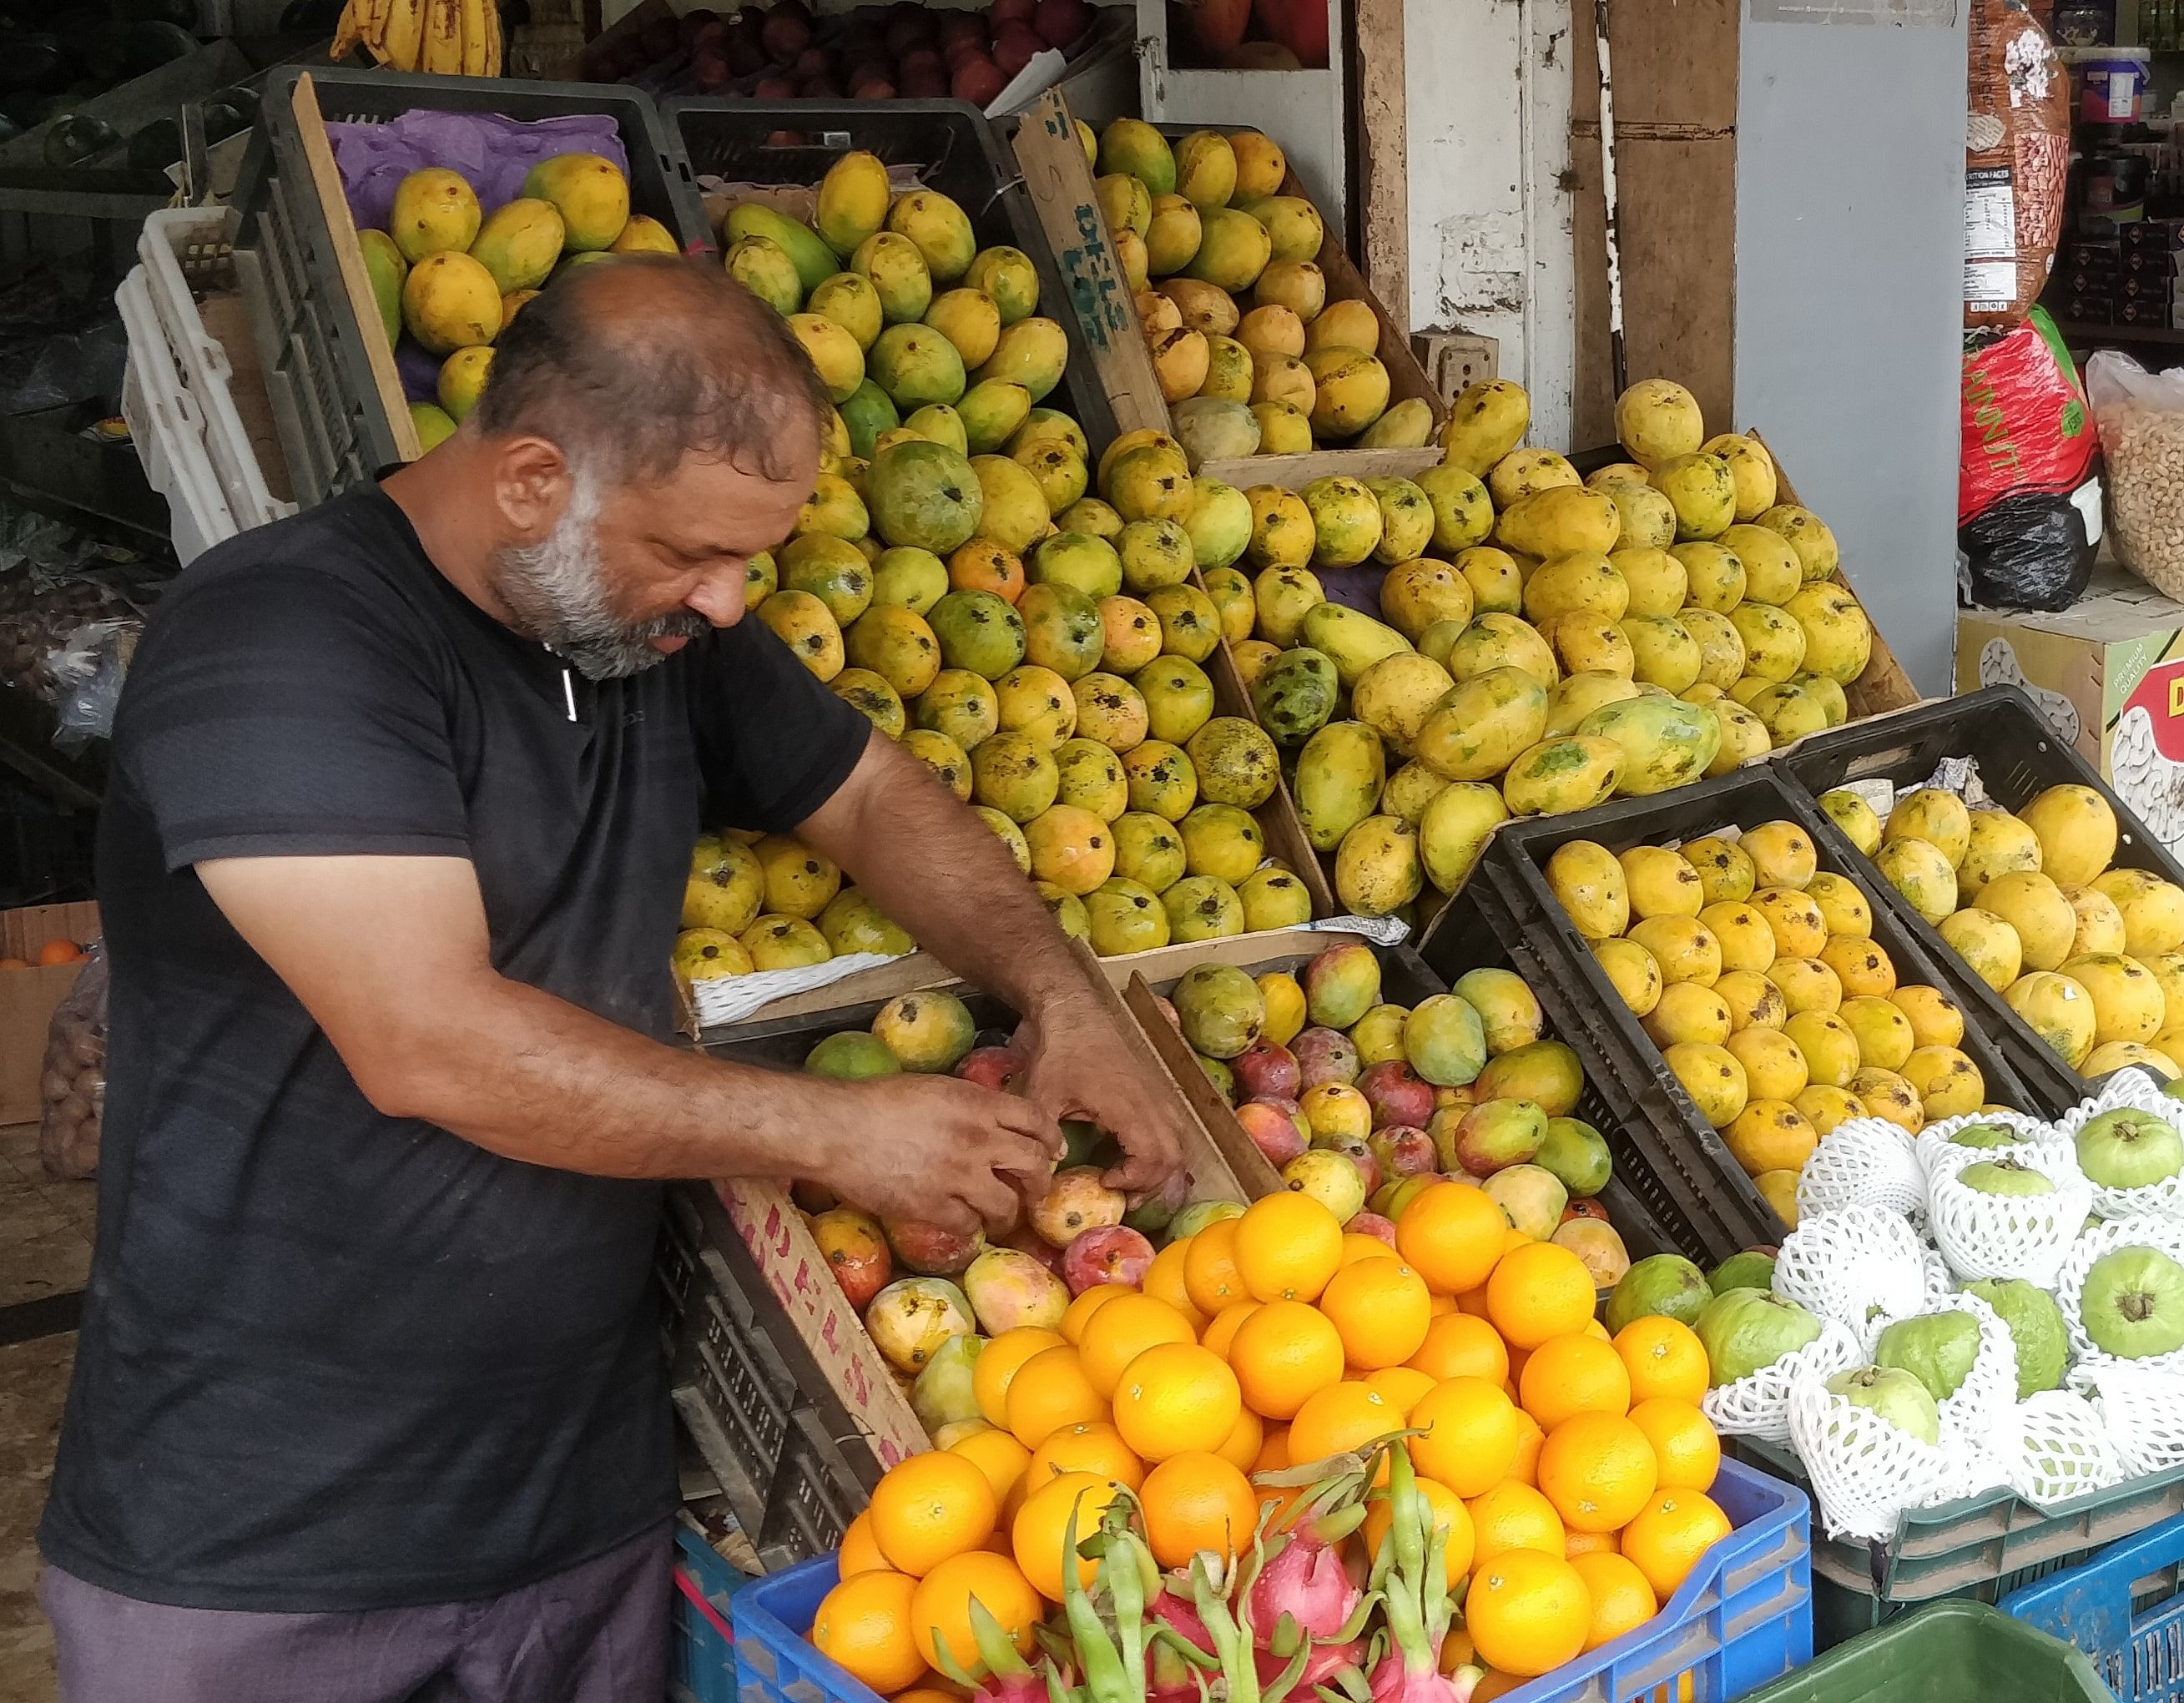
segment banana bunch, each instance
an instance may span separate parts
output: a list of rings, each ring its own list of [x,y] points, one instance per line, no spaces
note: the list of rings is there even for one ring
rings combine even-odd
[[[380,64],[403,71],[489,77],[500,75],[503,59],[502,28],[496,0],[346,0],[329,57],[338,61],[360,43]]]

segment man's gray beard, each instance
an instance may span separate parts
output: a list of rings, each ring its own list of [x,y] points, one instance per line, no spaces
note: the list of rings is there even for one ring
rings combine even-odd
[[[630,676],[666,659],[649,641],[663,637],[697,638],[708,630],[709,624],[693,610],[680,609],[634,624],[625,621],[613,609],[596,526],[599,506],[597,485],[591,478],[579,474],[564,513],[547,537],[538,544],[508,546],[495,557],[493,583],[515,617],[519,631],[551,648],[587,678],[596,681]]]

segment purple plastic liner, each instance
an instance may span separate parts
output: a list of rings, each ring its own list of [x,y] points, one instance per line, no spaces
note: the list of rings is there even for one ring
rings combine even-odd
[[[607,114],[575,114],[532,121],[520,121],[495,114],[414,109],[383,124],[330,123],[326,127],[354,219],[359,227],[386,227],[398,185],[410,173],[432,165],[455,170],[468,181],[486,215],[517,197],[525,175],[540,161],[564,153],[585,152],[600,154],[627,175],[628,162],[616,120]]]

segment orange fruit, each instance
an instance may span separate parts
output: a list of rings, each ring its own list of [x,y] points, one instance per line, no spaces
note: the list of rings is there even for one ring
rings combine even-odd
[[[985,1473],[998,1502],[1004,1502],[1023,1476],[1030,1458],[1028,1450],[1008,1431],[991,1428],[959,1439],[948,1450],[970,1460]]]
[[[1427,1502],[1433,1527],[1447,1533],[1446,1556],[1447,1584],[1452,1589],[1473,1566],[1474,1536],[1470,1516],[1461,1499],[1446,1487],[1429,1478],[1415,1478],[1415,1489]],[[1373,1495],[1368,1502],[1362,1531],[1368,1558],[1376,1557],[1392,1522],[1391,1507],[1384,1492]]]
[[[1288,1427],[1280,1425],[1263,1425],[1262,1439],[1258,1455],[1250,1470],[1255,1472],[1279,1471],[1292,1464],[1288,1447]]]
[[[1071,1303],[1057,1327],[1065,1341],[1074,1344],[1080,1338],[1084,1325],[1094,1314],[1109,1302],[1123,1294],[1138,1293],[1123,1284],[1098,1284],[1080,1293]]]
[[[1192,1237],[1184,1261],[1185,1292],[1193,1306],[1209,1317],[1215,1317],[1233,1302],[1250,1298],[1237,1264],[1236,1249],[1239,1219],[1226,1219],[1209,1225]]]
[[[1361,1381],[1344,1380],[1316,1392],[1298,1409],[1289,1427],[1289,1445],[1301,1461],[1318,1461],[1347,1450],[1362,1451],[1372,1441],[1403,1428],[1402,1417],[1379,1393]],[[1382,1464],[1380,1482],[1384,1482],[1385,1465]]]
[[[1657,1396],[1634,1405],[1628,1417],[1646,1436],[1657,1458],[1659,1489],[1708,1489],[1718,1472],[1721,1455],[1720,1441],[1711,1423],[1696,1404]]]
[[[1488,1316],[1509,1345],[1530,1350],[1551,1338],[1583,1330],[1593,1315],[1596,1293],[1590,1271],[1574,1253],[1553,1243],[1527,1241],[1503,1254],[1487,1280]]]
[[[1509,1375],[1509,1355],[1499,1334],[1485,1318],[1460,1311],[1438,1316],[1430,1321],[1425,1338],[1407,1364],[1437,1380],[1459,1377],[1476,1377],[1500,1385]]]
[[[1423,1279],[1400,1261],[1367,1261],[1336,1271],[1318,1298],[1319,1308],[1338,1330],[1349,1366],[1360,1370],[1373,1371],[1404,1363],[1422,1347],[1431,1321],[1430,1295]]]
[[[1112,1481],[1088,1473],[1068,1473],[1050,1480],[1027,1496],[1012,1524],[1011,1536],[1014,1557],[1027,1579],[1045,1598],[1057,1603],[1062,1600],[1065,1539],[1072,1509],[1076,1511],[1078,1543],[1092,1533],[1120,1491]],[[1095,1564],[1079,1557],[1077,1563],[1079,1580],[1088,1588],[1095,1579]]]
[[[1155,1557],[1164,1568],[1184,1568],[1200,1550],[1211,1550],[1228,1559],[1250,1546],[1258,1513],[1257,1494],[1242,1469],[1213,1454],[1186,1451],[1162,1461],[1147,1476],[1142,1496],[1146,1539]]]
[[[845,1530],[839,1552],[839,1577],[845,1578],[861,1572],[890,1569],[873,1536],[869,1511],[859,1513]]]
[[[1581,1555],[1618,1552],[1618,1548],[1617,1534],[1613,1533],[1582,1532],[1566,1528],[1564,1551],[1566,1559],[1574,1560]]]
[[[1184,1453],[1213,1452],[1223,1445],[1237,1422],[1241,1405],[1238,1377],[1218,1355],[1197,1344],[1170,1343],[1153,1346],[1131,1361],[1115,1392],[1113,1421],[1124,1442],[1142,1459],[1157,1462]]]
[[[1195,1335],[1203,1331],[1209,1319],[1191,1303],[1184,1281],[1185,1262],[1193,1238],[1185,1238],[1161,1249],[1146,1271],[1141,1293],[1167,1302],[1186,1318]]]
[[[1579,1412],[1553,1427],[1547,1433],[1538,1463],[1538,1485],[1568,1528],[1591,1533],[1618,1530],[1638,1513],[1657,1489],[1658,1466],[1646,1434],[1626,1417],[1603,1412]]]
[[[1345,1364],[1342,1341],[1334,1326],[1313,1307],[1297,1300],[1265,1303],[1240,1324],[1229,1346],[1228,1360],[1246,1404],[1265,1418],[1291,1419],[1311,1395],[1340,1381]]]
[[[1400,1259],[1396,1249],[1378,1237],[1361,1233],[1346,1231],[1343,1236],[1341,1263],[1345,1267],[1364,1259]]]
[[[1488,1669],[1471,1691],[1471,1703],[1491,1703],[1529,1682],[1528,1677],[1511,1674]]]
[[[1051,1478],[1071,1473],[1089,1473],[1121,1483],[1134,1490],[1141,1487],[1145,1476],[1145,1464],[1126,1444],[1112,1422],[1103,1421],[1062,1426],[1032,1450],[1025,1472],[1025,1482],[1035,1489]]]
[[[953,1660],[976,1677],[984,1672],[970,1613],[973,1600],[983,1606],[1022,1656],[1032,1653],[1034,1628],[1043,1617],[1045,1605],[1012,1558],[981,1549],[943,1561],[919,1582],[911,1600],[911,1636],[928,1666],[940,1667],[939,1650],[944,1647]]]
[[[1341,1265],[1342,1225],[1323,1204],[1301,1193],[1285,1189],[1256,1200],[1235,1222],[1234,1260],[1247,1293],[1258,1300],[1314,1301]]]
[[[1478,1564],[1463,1605],[1466,1622],[1479,1658],[1499,1672],[1531,1678],[1551,1672],[1580,1654],[1592,1622],[1592,1609],[1586,1586],[1576,1567],[1557,1554],[1514,1550]]]
[[[76,962],[85,958],[86,954],[75,942],[63,938],[57,938],[45,943],[39,949],[35,960],[38,967],[51,967]]]
[[[1552,1338],[1531,1352],[1518,1378],[1519,1404],[1550,1433],[1572,1415],[1581,1412],[1626,1414],[1630,1402],[1630,1379],[1621,1358],[1612,1344],[1581,1333]]]
[[[1440,1381],[1408,1365],[1379,1369],[1368,1374],[1364,1382],[1383,1396],[1407,1422],[1408,1416],[1418,1400]]]
[[[1408,1205],[1396,1225],[1396,1248],[1401,1258],[1437,1293],[1458,1296],[1485,1283],[1501,1255],[1507,1220],[1498,1205],[1480,1189],[1468,1183],[1446,1183],[1424,1188]]]
[[[944,1559],[979,1547],[993,1532],[1000,1505],[986,1473],[975,1461],[945,1451],[933,1451],[911,1456],[888,1471],[873,1492],[869,1506],[873,1539],[892,1567],[906,1574],[920,1578]]]
[[[1448,1300],[1454,1311],[1486,1320],[1488,1316],[1485,1284],[1482,1283],[1475,1288],[1448,1297],[1436,1297]]]
[[[963,1703],[959,1691],[943,1689],[943,1684],[953,1684],[944,1680],[937,1684],[916,1686],[896,1694],[891,1703]]]
[[[1703,1345],[1690,1326],[1662,1315],[1635,1318],[1613,1337],[1613,1345],[1629,1372],[1632,1402],[1640,1403],[1656,1397],[1666,1397],[1696,1405],[1709,1388],[1708,1360]]]
[[[1658,1600],[1665,1603],[1696,1566],[1707,1549],[1730,1532],[1731,1525],[1718,1505],[1703,1493],[1681,1488],[1658,1490],[1621,1533],[1621,1552],[1637,1566]]]
[[[1006,1405],[1007,1428],[1028,1448],[1036,1448],[1052,1432],[1066,1425],[1087,1422],[1108,1417],[1108,1402],[1092,1385],[1084,1370],[1078,1349],[1066,1344],[1047,1348],[1027,1360],[1009,1382]]]
[[[972,1394],[981,1414],[996,1427],[1006,1425],[1006,1398],[1008,1383],[1026,1361],[1047,1349],[1062,1345],[1065,1340],[1059,1333],[1038,1327],[1017,1327],[994,1336],[972,1363]]]
[[[1259,1470],[1257,1463],[1264,1444],[1265,1427],[1259,1416],[1240,1405],[1237,1423],[1220,1448],[1213,1451],[1221,1458],[1246,1472]]]
[[[927,1664],[912,1634],[912,1601],[917,1582],[904,1572],[873,1570],[844,1578],[822,1599],[808,1636],[814,1647],[877,1692],[889,1694],[903,1690],[925,1674]]]
[[[1475,1556],[1479,1562],[1509,1549],[1535,1549],[1560,1558],[1566,1546],[1566,1529],[1553,1505],[1540,1490],[1513,1480],[1504,1480],[1466,1502],[1475,1528]]]
[[[1502,1389],[1477,1377],[1457,1377],[1441,1383],[1415,1403],[1407,1422],[1424,1433],[1408,1441],[1416,1471],[1440,1483],[1463,1497],[1479,1494],[1509,1474],[1520,1441],[1517,1411]]]
[[[1583,1649],[1593,1650],[1650,1620],[1659,1610],[1653,1590],[1635,1565],[1620,1554],[1602,1551],[1574,1557],[1571,1562],[1585,1587],[1591,1607],[1591,1619]]]
[[[1201,1336],[1201,1344],[1225,1359],[1228,1358],[1235,1333],[1245,1320],[1263,1304],[1246,1300],[1231,1304],[1205,1327]]]
[[[1111,1400],[1126,1367],[1143,1351],[1164,1342],[1195,1344],[1197,1335],[1180,1313],[1165,1302],[1139,1293],[1119,1297],[1089,1319],[1078,1340],[1078,1351],[1087,1381],[1104,1398]]]
[[[1544,1444],[1544,1431],[1535,1418],[1518,1408],[1517,1414],[1519,1437],[1517,1454],[1510,1469],[1510,1476],[1515,1482],[1535,1487],[1537,1483],[1537,1466]]]

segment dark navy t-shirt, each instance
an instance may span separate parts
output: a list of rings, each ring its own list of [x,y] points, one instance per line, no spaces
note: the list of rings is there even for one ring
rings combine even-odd
[[[566,1568],[637,1534],[673,1507],[671,1422],[649,1281],[660,1185],[571,1174],[496,1155],[436,1127],[376,1112],[298,1000],[224,920],[192,867],[203,859],[322,854],[461,855],[476,867],[498,971],[632,1029],[669,1038],[677,1016],[670,960],[691,843],[701,821],[789,828],[833,793],[863,750],[870,727],[755,619],[710,634],[634,678],[593,684],[477,609],[434,569],[398,507],[373,489],[239,536],[181,576],[136,651],[117,716],[97,870],[112,984],[96,1258],[41,1545],[51,1562],[109,1590],[169,1605],[280,1611],[351,1610],[490,1596]]]

